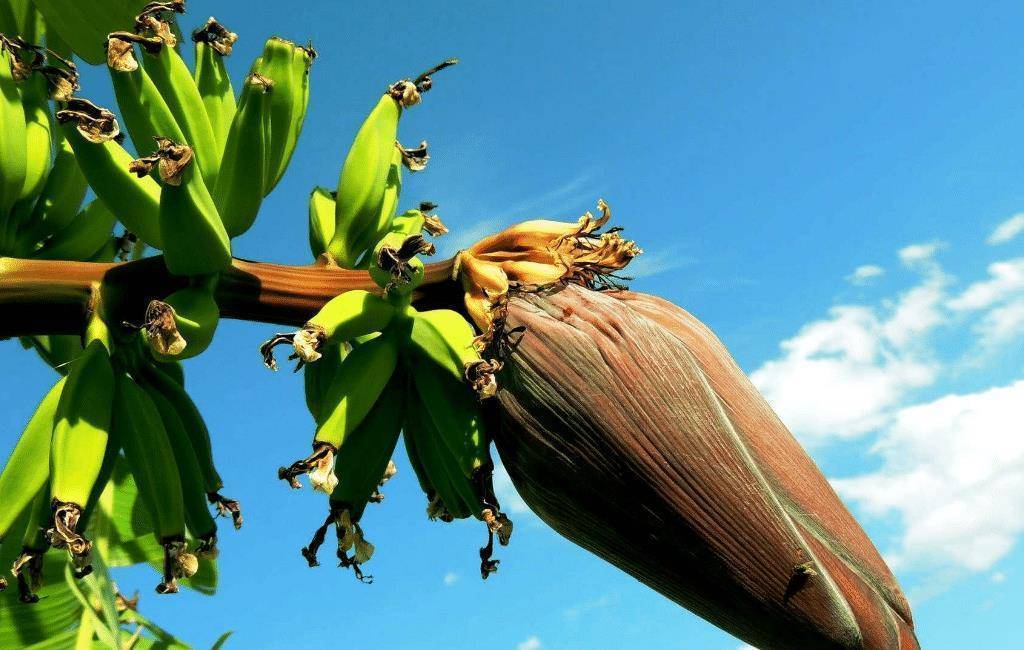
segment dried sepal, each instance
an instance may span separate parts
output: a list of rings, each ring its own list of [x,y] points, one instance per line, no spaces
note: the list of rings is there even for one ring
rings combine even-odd
[[[278,478],[287,482],[295,489],[302,488],[297,478],[304,474],[309,474],[311,485],[317,490],[331,495],[339,481],[333,472],[336,458],[336,449],[328,443],[318,442],[313,445],[313,452],[306,458],[296,461],[286,468],[281,466],[278,471]]]
[[[400,151],[403,165],[411,172],[417,172],[425,169],[430,158],[427,141],[423,139],[417,148],[404,148],[400,142],[396,141],[395,146]]]
[[[67,100],[64,107],[56,112],[56,119],[61,124],[74,121],[77,131],[88,141],[94,143],[100,143],[112,140],[119,141],[123,138],[114,113],[85,99],[72,97]]]
[[[195,42],[202,42],[208,45],[218,54],[222,56],[227,56],[231,54],[234,45],[238,38],[237,34],[229,30],[217,21],[214,17],[210,17],[203,26],[193,31],[191,39]]]
[[[82,578],[92,573],[91,558],[92,542],[76,531],[82,514],[82,507],[76,504],[54,500],[51,506],[54,514],[53,521],[53,527],[45,531],[45,538],[52,548],[67,550],[71,558],[73,571],[76,578]]]
[[[187,342],[181,335],[177,327],[174,308],[169,304],[159,300],[152,300],[147,307],[145,318],[142,328],[145,332],[149,346],[160,355],[169,356],[176,356],[182,353],[187,346]]]

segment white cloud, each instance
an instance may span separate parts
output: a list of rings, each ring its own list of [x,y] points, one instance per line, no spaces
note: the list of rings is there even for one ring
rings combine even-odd
[[[1020,424],[1024,418],[1024,380],[1012,384],[965,395],[951,394],[928,403],[902,408],[882,434],[875,448],[882,460],[881,468],[868,474],[832,481],[840,494],[873,515],[898,514],[905,528],[897,546],[887,554],[898,569],[932,569],[951,566],[969,572],[987,570],[1008,553],[1024,529],[1024,438]]]
[[[975,329],[979,336],[981,347],[993,348],[1011,342],[1024,335],[1024,299],[1020,299],[1001,306],[997,307],[986,313]]]
[[[517,650],[538,650],[543,647],[540,639],[536,635],[532,635],[517,645]]]
[[[863,286],[869,284],[874,280],[881,276],[885,273],[885,269],[879,265],[860,265],[849,275],[845,279],[851,284],[858,286]]]
[[[986,240],[989,245],[997,245],[1005,243],[1013,239],[1024,231],[1024,213],[1018,213],[998,225],[992,232]]]
[[[995,584],[1000,584],[1006,582],[1006,576],[1004,573],[996,571],[990,575],[990,581]]]
[[[1017,258],[993,263],[988,268],[989,278],[971,285],[962,293],[949,301],[949,307],[956,311],[973,311],[988,308],[997,303],[1015,295],[1024,294],[1024,258]]]
[[[607,594],[598,598],[584,602],[568,608],[563,611],[563,617],[568,620],[575,620],[592,611],[606,608],[618,603],[618,596]]]
[[[677,252],[666,251],[646,252],[633,260],[623,274],[633,278],[649,277],[696,263],[696,259],[690,256],[684,255]]]
[[[455,572],[450,572],[446,573],[443,577],[443,584],[446,586],[451,586],[455,584],[459,579],[459,575]]]
[[[898,255],[902,263],[909,267],[915,267],[927,264],[931,262],[937,252],[946,247],[945,243],[937,241],[923,243],[911,244],[899,250]]]

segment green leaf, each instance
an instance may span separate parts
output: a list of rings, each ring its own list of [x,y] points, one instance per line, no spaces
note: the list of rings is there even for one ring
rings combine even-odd
[[[15,585],[0,594],[0,648],[14,648],[39,643],[73,629],[77,624],[83,610],[81,603],[68,588],[63,578],[63,572],[67,562],[65,553],[50,552],[44,558],[44,574],[49,581],[37,592],[41,600],[32,606],[18,602],[18,591]]]
[[[220,650],[224,645],[227,641],[229,637],[233,634],[233,631],[229,631],[224,633],[220,636],[210,650]]]

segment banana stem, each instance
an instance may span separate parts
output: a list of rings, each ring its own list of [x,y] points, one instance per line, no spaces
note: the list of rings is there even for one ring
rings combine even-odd
[[[82,334],[89,312],[92,285],[102,282],[107,307],[115,310],[107,322],[138,322],[150,301],[163,298],[187,284],[187,279],[169,274],[160,256],[119,263],[100,263],[34,260],[0,257],[0,338],[48,334]],[[331,298],[351,290],[362,289],[380,293],[380,289],[366,271],[343,269],[321,265],[291,266],[234,259],[231,268],[221,275],[216,294],[222,317],[226,318],[301,327]],[[460,308],[462,303],[460,287],[451,278],[454,258],[426,265],[424,281],[413,295],[414,302],[426,308],[444,307]]]

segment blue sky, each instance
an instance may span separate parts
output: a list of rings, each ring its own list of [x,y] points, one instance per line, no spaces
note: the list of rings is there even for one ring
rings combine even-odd
[[[191,2],[188,28],[212,12],[241,36],[230,61],[237,81],[270,34],[314,42],[321,54],[313,68],[311,112],[295,160],[251,231],[235,242],[238,256],[289,263],[307,263],[306,198],[313,184],[333,185],[353,133],[386,84],[453,55],[463,59],[401,123],[402,140],[431,142],[431,167],[404,184],[404,204],[433,200],[452,231],[444,253],[515,220],[539,216],[573,218],[603,197],[646,252],[635,264],[633,288],[666,297],[696,314],[716,331],[815,458],[890,560],[912,601],[920,639],[928,648],[1020,647],[1017,622],[1024,600],[1024,345],[1024,187],[1024,77],[1021,73],[1020,3],[857,3],[591,3],[455,3]],[[221,592],[213,599],[189,593],[163,599],[152,593],[154,577],[133,570],[119,578],[125,591],[142,590],[141,611],[203,648],[230,628],[237,648],[347,643],[360,647],[614,648],[620,647],[737,649],[741,644],[557,536],[505,494],[518,526],[497,575],[483,584],[476,574],[479,527],[431,525],[423,515],[424,502],[402,458],[383,505],[366,516],[367,535],[377,546],[371,587],[332,567],[308,570],[298,552],[322,517],[323,501],[308,490],[293,493],[274,477],[277,466],[307,450],[311,429],[298,376],[264,371],[255,348],[275,327],[226,321],[210,351],[187,364],[188,386],[208,417],[227,490],[247,507],[244,531],[222,533]],[[53,373],[13,342],[0,347],[0,365],[13,369],[0,392],[0,447],[9,449]],[[105,71],[85,74],[83,95],[112,105]]]

